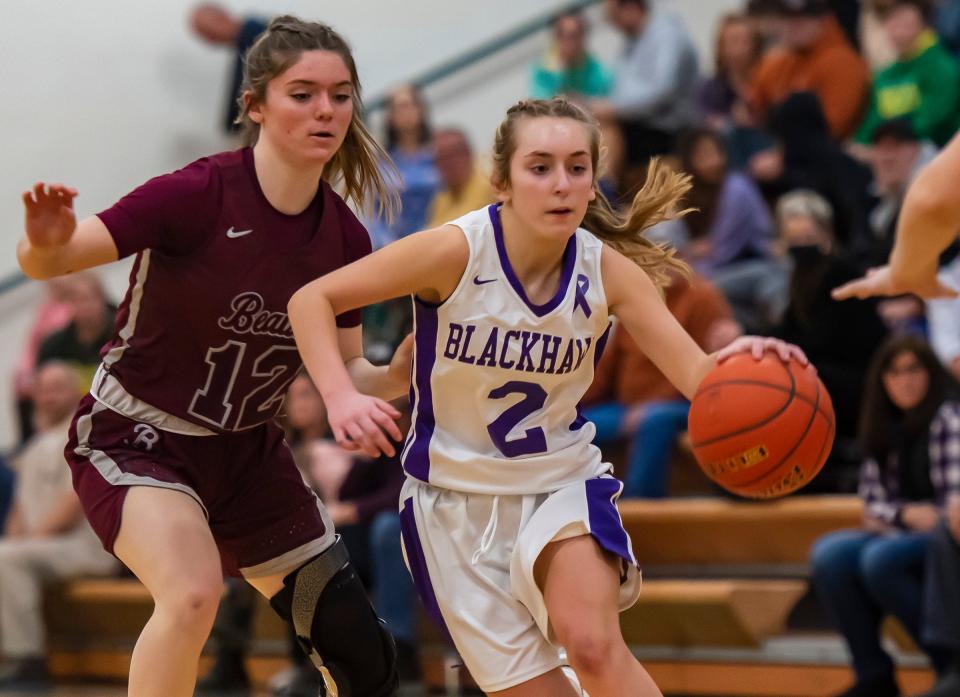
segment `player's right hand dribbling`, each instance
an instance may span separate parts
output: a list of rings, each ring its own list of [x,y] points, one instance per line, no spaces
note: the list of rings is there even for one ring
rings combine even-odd
[[[77,194],[77,190],[61,184],[46,185],[42,183],[36,183],[32,191],[24,192],[22,197],[25,207],[25,233],[32,246],[38,248],[56,247],[66,244],[70,239],[77,226],[76,217],[73,208],[73,200]]]
[[[328,418],[335,440],[344,448],[352,451],[361,450],[369,456],[375,458],[383,454],[389,456],[395,455],[396,451],[388,436],[398,443],[403,437],[395,421],[400,418],[400,412],[384,400],[354,391],[341,393],[327,398]]]

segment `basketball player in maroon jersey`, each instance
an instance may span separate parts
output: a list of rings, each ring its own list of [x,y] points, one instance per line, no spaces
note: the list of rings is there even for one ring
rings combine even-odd
[[[319,500],[305,487],[274,420],[286,389],[301,365],[286,313],[287,301],[300,286],[371,251],[367,232],[328,183],[339,178],[355,201],[392,200],[377,169],[386,156],[361,124],[358,74],[347,43],[327,26],[284,16],[275,20],[247,54],[242,115],[254,132],[254,147],[205,157],[175,172],[152,179],[103,212],[77,223],[71,206],[77,190],[64,186],[38,184],[25,195],[26,233],[17,250],[21,267],[31,278],[49,278],[136,254],[127,294],[117,315],[116,334],[102,351],[102,365],[73,422],[66,453],[85,512],[105,546],[139,577],[155,599],[155,608],[134,649],[129,676],[129,695],[173,697],[193,694],[200,652],[212,625],[222,587],[222,567],[242,574],[294,628],[325,682],[324,694],[376,697],[395,694],[394,648],[373,610]],[[410,377],[407,345],[387,368],[376,368],[362,359],[360,313],[348,311],[337,318],[340,346],[353,379],[386,401],[404,394]],[[395,410],[382,400],[380,411],[352,446],[374,454],[395,452],[384,432],[399,440]]]

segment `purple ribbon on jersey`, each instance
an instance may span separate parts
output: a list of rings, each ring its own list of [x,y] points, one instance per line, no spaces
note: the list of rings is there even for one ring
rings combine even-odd
[[[586,299],[586,294],[589,289],[589,280],[587,276],[583,274],[578,274],[576,281],[575,298],[574,313],[578,307],[582,310],[587,318],[591,317],[592,311]]]

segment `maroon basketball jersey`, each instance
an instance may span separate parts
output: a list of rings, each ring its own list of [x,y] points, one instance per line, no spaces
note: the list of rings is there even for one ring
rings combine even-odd
[[[255,174],[251,148],[203,158],[180,170],[151,180],[99,215],[111,234],[122,257],[137,253],[128,290],[117,315],[115,337],[102,349],[103,365],[92,392],[110,406],[142,420],[181,423],[183,432],[227,432],[251,428],[273,417],[281,405],[287,387],[301,365],[286,312],[289,297],[303,285],[370,252],[371,246],[366,230],[336,193],[323,181],[314,201],[299,215],[283,215],[266,200]],[[361,323],[359,310],[337,317],[339,327],[353,327]]]

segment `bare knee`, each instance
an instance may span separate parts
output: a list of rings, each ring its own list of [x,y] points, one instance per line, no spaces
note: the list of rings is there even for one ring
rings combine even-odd
[[[176,589],[170,589],[156,599],[156,612],[161,613],[181,631],[206,635],[212,627],[222,592],[222,580],[218,578],[208,580],[187,582]]]
[[[579,674],[602,675],[613,669],[624,644],[619,632],[599,626],[587,626],[573,618],[566,622],[554,623],[554,629],[558,642],[565,648],[569,662]]]

